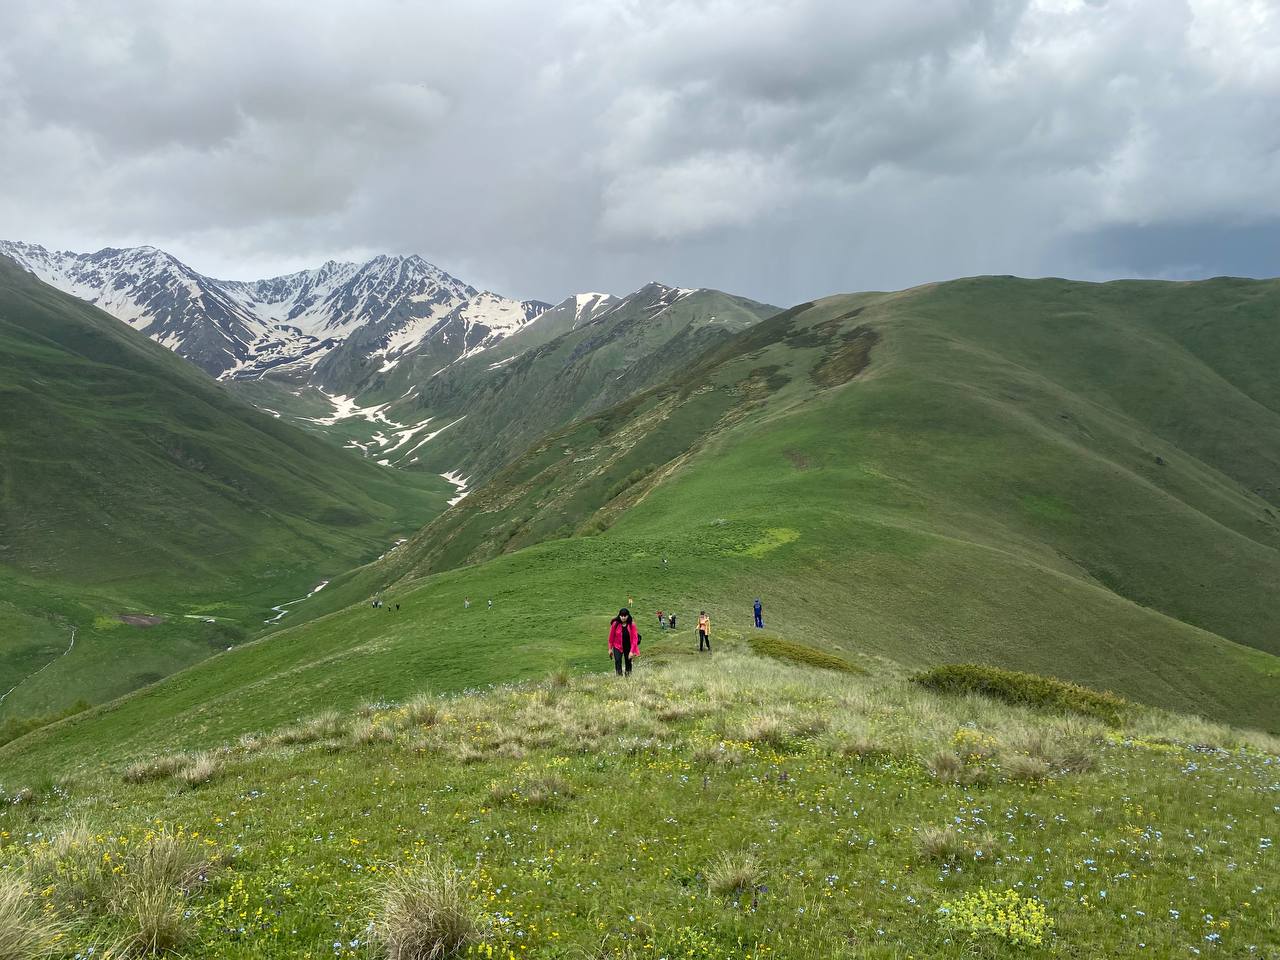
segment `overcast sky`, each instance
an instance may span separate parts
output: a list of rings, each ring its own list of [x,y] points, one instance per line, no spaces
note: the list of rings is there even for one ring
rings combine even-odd
[[[469,0],[465,2],[86,0],[4,0],[0,15],[0,235],[78,251],[151,242],[210,275],[248,279],[376,252],[419,253],[465,280],[510,295],[556,301],[577,290],[629,291],[652,278],[683,286],[713,286],[784,305],[837,291],[892,288],[979,272],[1109,278],[1119,276],[1280,275],[1280,0]]]

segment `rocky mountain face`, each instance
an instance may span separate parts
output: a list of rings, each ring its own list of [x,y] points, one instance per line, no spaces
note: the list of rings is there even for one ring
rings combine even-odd
[[[17,242],[0,241],[0,252],[50,285],[97,305],[220,379],[255,379],[269,372],[342,390],[353,375],[392,368],[405,355],[426,350],[450,362],[493,345],[545,311],[549,305],[534,301],[518,301],[476,289],[417,256],[379,256],[364,264],[328,262],[315,269],[253,282],[220,280],[204,276],[163,251],[148,246],[81,254]]]

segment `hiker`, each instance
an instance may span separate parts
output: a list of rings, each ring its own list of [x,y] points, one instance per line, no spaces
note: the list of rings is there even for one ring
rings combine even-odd
[[[669,627],[672,631],[676,629],[677,622],[677,618],[675,612],[669,615],[668,621]]]
[[[756,628],[763,628],[764,626],[762,615],[762,601],[757,597],[754,602],[753,610],[754,614]]]
[[[471,604],[469,597],[465,597],[464,600],[464,609],[469,609]]]
[[[608,644],[610,654],[614,661],[617,676],[630,675],[632,668],[632,658],[638,654],[639,646],[639,635],[629,609],[624,607],[619,612],[618,616],[611,620]]]
[[[664,611],[660,610],[657,613],[658,621],[661,629],[665,629],[667,625],[666,621],[666,617]]]
[[[492,610],[493,605],[493,601],[492,599],[488,599],[488,610]]]
[[[697,628],[699,639],[699,653],[705,648],[708,653],[711,652],[710,633],[710,620],[705,610],[701,611],[698,619]]]
[[[396,602],[395,606],[395,610],[398,612],[400,609],[400,604]]]

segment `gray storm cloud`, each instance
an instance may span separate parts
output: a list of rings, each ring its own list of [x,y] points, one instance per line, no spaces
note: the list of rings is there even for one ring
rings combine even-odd
[[[648,280],[716,286],[783,305],[835,291],[891,287],[980,272],[1103,277],[1280,273],[1280,4],[1266,0],[935,0],[925,3],[786,0],[647,0],[305,3],[21,0],[4,5],[0,44],[0,235],[74,249],[147,242],[166,247],[206,273],[253,278],[338,256],[417,251],[468,280],[514,295],[554,300],[581,289],[629,290]]]

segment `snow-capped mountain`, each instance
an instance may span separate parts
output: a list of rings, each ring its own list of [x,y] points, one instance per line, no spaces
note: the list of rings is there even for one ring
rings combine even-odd
[[[364,264],[328,262],[315,269],[253,282],[217,280],[200,274],[156,248],[106,249],[89,254],[47,250],[37,245],[0,240],[0,255],[6,255],[47,283],[99,306],[217,377],[252,379],[269,371],[296,372],[303,379],[332,380],[336,372],[352,365],[386,371],[406,355],[428,346],[448,362],[489,347],[542,313],[549,305],[534,301],[517,301],[473,288],[417,256],[379,256]]]

